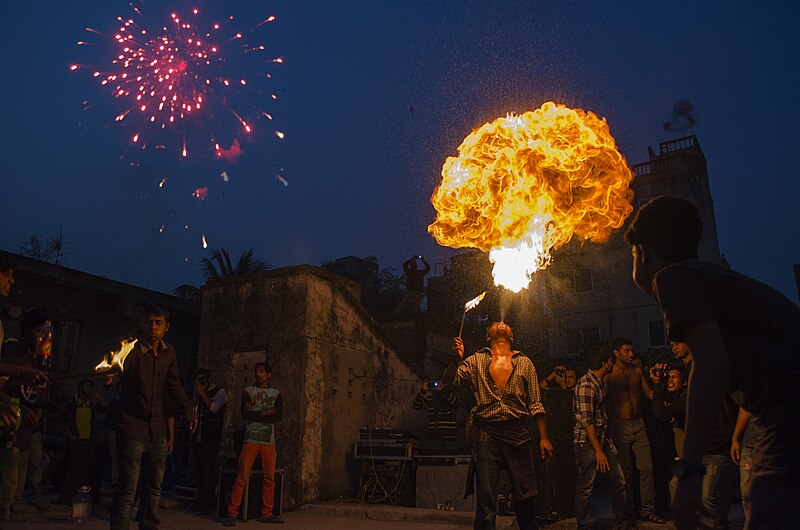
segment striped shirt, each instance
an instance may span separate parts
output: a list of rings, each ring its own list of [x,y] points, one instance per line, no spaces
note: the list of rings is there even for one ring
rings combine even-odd
[[[457,419],[456,415],[459,402],[458,397],[451,391],[445,389],[440,391],[434,391],[433,395],[428,395],[425,390],[421,390],[412,403],[412,407],[417,410],[426,409],[428,418],[428,437],[431,439],[445,441],[456,441]]]
[[[455,381],[456,386],[469,383],[476,400],[475,417],[487,422],[497,422],[523,418],[530,415],[544,414],[545,410],[541,402],[541,396],[535,367],[529,358],[518,351],[513,351],[512,362],[512,370],[502,395],[489,371],[492,356],[490,348],[485,348],[466,358],[459,364]]]
[[[573,401],[574,422],[573,439],[575,445],[590,443],[587,432],[587,426],[593,425],[597,437],[604,450],[614,449],[613,438],[606,433],[608,420],[605,405],[606,392],[604,383],[592,371],[588,371],[578,382],[574,390]]]

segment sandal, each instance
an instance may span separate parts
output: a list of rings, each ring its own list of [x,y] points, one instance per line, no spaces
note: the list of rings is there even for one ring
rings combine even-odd
[[[666,524],[666,520],[655,514],[651,514],[651,515],[644,517],[644,520],[648,521],[648,522],[661,525]]]

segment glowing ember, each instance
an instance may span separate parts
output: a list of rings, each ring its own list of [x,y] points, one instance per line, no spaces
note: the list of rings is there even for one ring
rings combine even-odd
[[[100,372],[112,370],[117,366],[122,372],[125,359],[133,348],[138,339],[123,339],[119,350],[110,352],[95,368],[95,371]]]
[[[208,195],[208,187],[204,187],[200,188],[196,188],[192,194],[192,196],[201,201],[206,199]]]
[[[549,263],[552,251],[568,243],[574,235],[583,240],[606,241],[614,229],[620,228],[632,210],[633,193],[629,186],[633,175],[619,151],[605,121],[592,113],[549,102],[536,111],[499,118],[472,132],[461,144],[458,157],[448,157],[442,169],[443,179],[430,198],[438,217],[427,229],[440,244],[456,248],[473,247],[490,253],[495,283],[517,292],[529,285],[531,274]]]
[[[467,302],[464,306],[464,310],[465,312],[470,310],[474,308],[483,300],[486,295],[486,291],[485,291],[479,295],[475,298]]]
[[[206,249],[208,246],[206,238],[207,237],[203,234],[201,234],[201,239],[203,248]]]

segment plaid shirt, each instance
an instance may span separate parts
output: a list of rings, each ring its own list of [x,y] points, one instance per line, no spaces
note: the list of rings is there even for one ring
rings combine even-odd
[[[605,405],[606,392],[604,383],[593,372],[589,371],[578,382],[574,390],[573,399],[574,424],[573,439],[575,445],[590,443],[587,432],[587,426],[593,425],[598,439],[604,450],[614,449],[612,437],[607,432],[607,426],[608,420]]]
[[[518,351],[513,351],[512,362],[512,370],[502,395],[489,371],[492,356],[490,348],[484,348],[463,360],[458,367],[455,383],[458,387],[468,381],[475,396],[477,404],[475,417],[488,422],[496,422],[523,418],[530,415],[544,414],[545,410],[541,402],[541,396],[535,367],[529,358]]]

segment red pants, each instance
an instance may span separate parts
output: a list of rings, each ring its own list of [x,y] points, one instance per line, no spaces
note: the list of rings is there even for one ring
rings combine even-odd
[[[274,503],[274,476],[276,464],[276,449],[274,445],[267,445],[248,443],[244,442],[238,463],[238,473],[232,489],[231,501],[228,507],[228,514],[232,517],[237,517],[239,507],[241,503],[244,489],[250,474],[255,459],[260,453],[263,472],[262,505],[262,516],[271,517]]]

